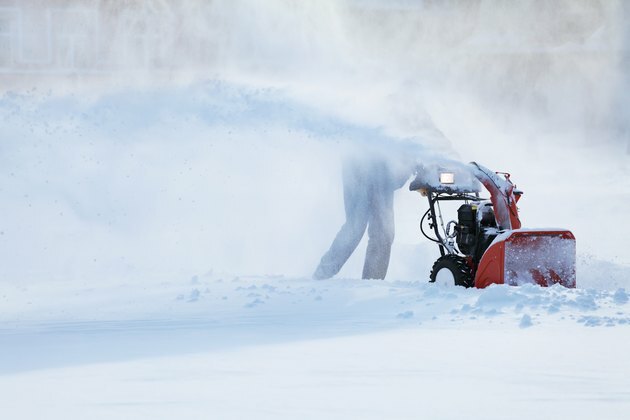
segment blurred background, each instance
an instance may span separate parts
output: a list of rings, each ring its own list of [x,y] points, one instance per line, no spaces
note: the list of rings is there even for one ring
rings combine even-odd
[[[577,280],[590,284],[607,279],[630,262],[626,244],[630,229],[625,221],[630,195],[630,4],[622,0],[493,1],[487,0],[334,0],[218,0],[181,2],[166,0],[0,0],[0,256],[0,281],[15,282],[60,279],[158,278],[222,273],[309,276],[343,221],[339,154],[342,146],[360,147],[362,137],[375,134],[384,142],[410,138],[426,147],[426,154],[479,162],[493,169],[509,172],[525,194],[520,204],[525,227],[567,227],[576,233],[580,266]],[[390,273],[392,279],[424,280],[438,251],[421,239],[417,225],[426,203],[403,187],[396,195],[396,240]],[[364,247],[363,243],[340,276],[359,277]]]

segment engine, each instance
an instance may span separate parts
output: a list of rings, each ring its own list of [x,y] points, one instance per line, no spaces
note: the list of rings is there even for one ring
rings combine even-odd
[[[464,204],[459,207],[458,212],[458,223],[456,229],[457,233],[456,238],[457,245],[461,253],[472,257],[475,262],[478,261],[497,235],[498,231],[493,209],[491,203],[487,202],[483,202],[478,204]]]
[[[463,204],[458,210],[458,220],[456,241],[459,249],[464,255],[472,255],[475,247],[477,234],[477,206],[472,204]]]

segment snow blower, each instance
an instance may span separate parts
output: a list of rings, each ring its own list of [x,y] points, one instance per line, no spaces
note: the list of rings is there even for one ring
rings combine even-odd
[[[515,188],[508,173],[494,172],[473,162],[465,170],[439,167],[421,169],[410,185],[410,190],[419,192],[428,198],[429,208],[424,214],[420,223],[421,232],[428,239],[438,244],[441,255],[433,265],[430,275],[430,282],[444,282],[461,286],[484,288],[491,284],[520,285],[530,283],[546,286],[558,284],[571,288],[576,288],[575,251],[575,236],[567,229],[522,229],[516,204],[523,193]],[[457,219],[444,224],[440,202],[463,201],[457,212]],[[490,198],[480,198],[481,184],[489,191]],[[424,228],[426,224],[436,237],[431,237]]]

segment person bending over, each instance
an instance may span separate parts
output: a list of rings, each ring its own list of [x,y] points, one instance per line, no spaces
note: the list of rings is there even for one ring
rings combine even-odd
[[[413,167],[386,159],[378,155],[378,154],[344,159],[342,170],[345,222],[334,239],[329,249],[323,256],[313,275],[314,279],[327,279],[337,274],[357,247],[367,228],[368,234],[368,243],[362,275],[362,279],[384,279],[388,269],[395,229],[394,224],[393,199],[394,191],[402,187],[413,172]]]

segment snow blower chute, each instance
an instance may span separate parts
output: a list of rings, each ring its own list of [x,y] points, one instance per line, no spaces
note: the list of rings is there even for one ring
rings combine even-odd
[[[410,190],[417,191],[428,198],[429,208],[422,217],[420,225],[423,236],[438,244],[441,255],[434,264],[430,276],[430,282],[446,282],[461,286],[482,288],[494,283],[499,284],[519,285],[531,283],[547,286],[558,284],[571,288],[576,287],[575,255],[575,236],[567,229],[522,229],[516,205],[522,194],[512,183],[508,173],[494,172],[474,162],[469,166],[452,170],[439,167],[421,169],[410,185]],[[463,201],[457,211],[458,219],[444,224],[440,202]],[[490,199],[480,198],[480,182],[490,193]],[[427,222],[435,237],[429,236],[424,227]]]

